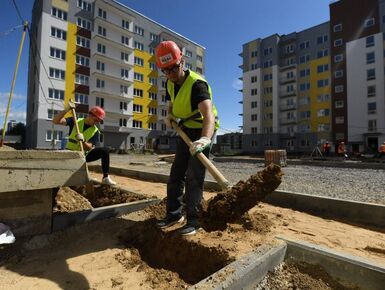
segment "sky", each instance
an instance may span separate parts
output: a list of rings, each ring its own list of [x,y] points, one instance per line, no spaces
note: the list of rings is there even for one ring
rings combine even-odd
[[[205,47],[206,51],[205,60],[205,77],[213,90],[213,101],[217,108],[221,124],[221,133],[235,132],[239,131],[242,124],[242,106],[239,102],[243,94],[238,90],[242,88],[242,83],[239,79],[243,74],[239,67],[242,63],[242,59],[239,55],[242,51],[242,45],[257,38],[263,38],[276,33],[280,34],[287,34],[301,31],[329,20],[329,0],[197,0],[192,1],[182,0],[120,0],[120,2],[172,30]],[[17,14],[13,4],[13,0],[0,0],[0,128],[3,127],[5,114],[23,28],[12,29],[22,23]],[[12,104],[8,119],[25,122],[25,118],[28,77],[28,66],[29,40],[27,36],[24,45],[13,97]],[[31,22],[33,0],[14,0],[18,7],[23,18]]]

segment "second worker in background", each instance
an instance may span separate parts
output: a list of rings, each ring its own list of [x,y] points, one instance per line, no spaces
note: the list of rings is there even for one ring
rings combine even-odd
[[[165,121],[167,127],[172,129],[172,123],[180,118],[179,125],[193,143],[190,147],[179,136],[177,143],[175,159],[172,165],[169,179],[167,185],[167,211],[165,219],[158,221],[157,226],[161,228],[166,228],[174,224],[184,222],[184,217],[182,213],[184,188],[185,193],[187,224],[179,231],[183,235],[195,234],[200,228],[199,219],[205,174],[205,168],[196,156],[199,151],[209,157],[212,136],[219,127],[216,109],[212,102],[212,94],[211,89],[206,80],[198,74],[190,70],[184,70],[184,62],[180,48],[172,41],[163,41],[156,48],[155,52],[157,65],[166,76],[166,97],[169,101],[168,115]]]

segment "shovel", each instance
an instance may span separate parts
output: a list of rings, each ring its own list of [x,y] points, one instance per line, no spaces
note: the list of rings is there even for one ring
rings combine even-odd
[[[203,153],[200,152],[196,154],[197,157],[214,178],[223,190],[229,189],[230,185],[228,181],[221,173],[212,163]],[[176,122],[172,121],[172,125],[179,135],[190,148],[192,144],[192,142],[190,139],[176,123]]]
[[[95,198],[95,193],[93,184],[90,178],[90,175],[88,170],[87,163],[86,166],[87,175],[89,182],[85,185],[86,187],[86,191],[88,196],[93,199]],[[77,134],[80,134],[80,131],[79,126],[77,122],[77,119],[75,109],[74,107],[71,107],[71,111],[73,116],[74,124]],[[80,148],[82,153],[84,157],[86,157],[84,149],[83,144],[82,142],[79,142]]]

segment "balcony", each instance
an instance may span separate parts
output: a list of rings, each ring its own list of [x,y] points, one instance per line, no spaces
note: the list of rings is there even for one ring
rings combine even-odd
[[[95,77],[100,77],[103,79],[105,79],[121,83],[126,85],[130,85],[133,84],[133,79],[127,78],[123,78],[123,77],[111,74],[108,74],[104,72],[98,71],[96,71],[91,74]]]
[[[297,121],[296,117],[294,118],[280,118],[280,124],[283,125],[292,124],[296,124],[296,119]]]
[[[107,45],[111,45],[115,47],[120,50],[123,50],[128,52],[132,52],[134,51],[134,47],[126,45],[120,42],[114,41],[116,40],[109,39],[105,37],[98,34],[96,34],[93,36],[93,40],[102,42],[103,43]]]
[[[102,132],[122,133],[125,134],[130,133],[132,130],[132,128],[127,127],[119,126],[103,125]]]
[[[296,110],[297,108],[297,104],[295,103],[293,104],[282,104],[280,105],[280,109],[281,111]]]
[[[286,77],[288,76],[282,77],[280,79],[280,84],[284,84],[292,82],[295,82],[296,80],[296,75],[292,75],[294,76]]]
[[[295,89],[291,91],[288,91],[284,90],[286,91],[281,90],[280,92],[280,96],[283,97],[295,96],[297,93],[296,94],[296,89]]]
[[[95,22],[95,24],[100,24],[104,26],[105,25],[108,27],[112,28],[114,30],[127,35],[128,36],[133,36],[134,34],[134,32],[116,24],[111,22],[106,19],[102,18],[98,16],[96,16],[94,20]]]
[[[280,67],[280,71],[284,71],[290,69],[296,68],[297,66],[297,64],[288,64],[290,65],[282,66]]]
[[[95,52],[92,56],[103,61],[111,62],[115,64],[120,66],[125,67],[133,68],[135,64],[124,61],[119,58],[114,58],[105,54],[99,53],[100,52]]]

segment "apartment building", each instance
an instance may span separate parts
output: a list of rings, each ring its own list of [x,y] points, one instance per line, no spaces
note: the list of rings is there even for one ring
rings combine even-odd
[[[285,35],[274,34],[263,39],[257,39],[243,45],[242,58],[243,102],[243,148],[245,152],[262,152],[266,149],[283,148],[294,152],[311,150],[320,142],[330,139],[331,135],[330,90],[329,24],[327,22],[306,30]]]
[[[243,151],[248,152],[262,152],[266,149],[284,148],[290,152],[310,152],[327,140],[337,146],[339,142],[345,141],[350,152],[368,152],[376,150],[381,143],[385,141],[384,48],[385,0],[341,0],[330,3],[330,21],[301,31],[283,35],[275,34],[262,39],[259,38],[244,44],[241,54],[242,59],[243,101]]]
[[[117,1],[109,0],[71,0],[35,0],[31,28],[27,114],[27,147],[32,148],[60,148],[62,139],[68,135],[68,127],[53,125],[51,121],[54,114],[63,109],[63,104],[72,98],[77,104],[77,117],[85,117],[90,107],[97,105],[103,107],[106,112],[106,118],[100,126],[101,132],[100,145],[120,149],[127,149],[144,147],[151,148],[158,138],[167,143],[165,136],[170,134],[166,129],[163,121],[167,114],[167,106],[165,98],[165,78],[156,68],[154,53],[155,48],[160,41],[173,40],[179,45],[184,55],[186,68],[204,75],[204,47],[175,32]]]

